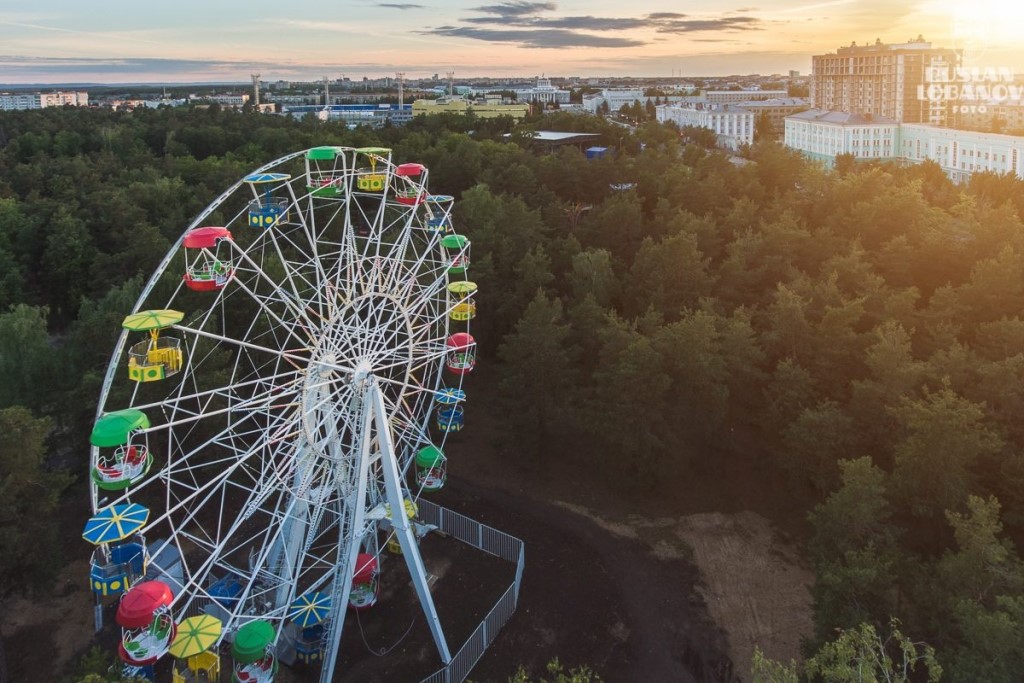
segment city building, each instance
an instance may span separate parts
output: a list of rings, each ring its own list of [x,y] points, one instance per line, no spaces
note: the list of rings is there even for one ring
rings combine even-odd
[[[953,119],[956,128],[986,132],[1003,133],[1018,135],[1024,134],[1024,100],[988,100],[975,104],[958,107]]]
[[[809,91],[813,108],[828,111],[850,112],[888,117],[899,122],[945,124],[948,118],[949,103],[942,98],[928,98],[925,93],[930,83],[952,80],[960,66],[961,56],[958,50],[937,48],[920,37],[903,44],[884,44],[879,40],[870,45],[841,47],[834,53],[813,56]]]
[[[785,118],[785,145],[830,166],[838,154],[849,154],[859,160],[886,159],[915,164],[928,160],[935,161],[954,182],[962,182],[977,172],[1009,173],[1024,180],[1024,137],[940,127],[932,124],[901,124],[891,119],[872,115],[810,110]]]
[[[538,101],[545,104],[554,103],[568,103],[570,100],[570,92],[567,90],[558,89],[553,86],[550,79],[544,78],[538,78],[535,87],[523,89],[514,89],[518,102],[527,102]]]
[[[607,104],[609,112],[617,112],[625,105],[631,105],[638,101],[645,103],[647,99],[642,89],[618,88],[602,89],[601,94],[594,94],[583,97],[584,108],[591,113],[596,113],[602,104]]]
[[[222,107],[241,108],[249,101],[250,96],[248,93],[234,94],[213,95],[197,97],[191,99],[207,102],[214,102],[221,105]]]
[[[459,98],[451,99],[444,98],[435,100],[415,100],[412,105],[412,116],[436,114],[448,112],[459,114],[465,114],[471,112],[479,118],[495,118],[499,116],[510,116],[517,120],[523,119],[529,114],[530,106],[528,102],[508,103],[502,103],[498,97],[480,101],[471,101]]]
[[[1001,174],[1008,173],[1024,180],[1024,137],[945,128],[924,124],[903,124],[900,129],[900,157],[908,163],[919,163],[925,160],[932,160],[939,164],[949,177],[956,182],[966,180],[975,172],[988,171]]]
[[[322,104],[314,105],[295,105],[283,107],[281,113],[285,115],[302,116],[313,114],[322,120],[342,121],[352,126],[360,125],[379,126],[389,120],[394,124],[398,125],[406,123],[412,118],[412,105],[407,104],[403,105],[386,104],[348,104],[344,105],[334,104],[326,107]]]
[[[518,102],[524,103],[535,102],[546,104],[556,103],[561,104],[570,103],[570,91],[553,87],[551,79],[546,78],[538,78],[533,86],[526,87],[497,83],[489,86],[472,88],[468,86],[456,86],[454,94],[465,94],[482,95],[502,91],[510,91],[514,93]]]
[[[808,157],[831,164],[838,154],[849,154],[858,159],[894,159],[898,153],[897,144],[899,124],[891,118],[860,113],[834,112],[813,109],[789,116],[785,119],[784,142],[786,146],[800,151]]]
[[[764,100],[742,101],[733,106],[747,110],[754,114],[756,123],[762,116],[766,116],[775,137],[780,138],[784,135],[786,117],[810,109],[810,101],[806,98],[778,98]]]
[[[734,148],[742,144],[752,144],[754,131],[755,115],[747,110],[730,104],[712,105],[699,103],[695,105],[661,105],[656,108],[656,117],[659,122],[674,121],[680,128],[690,126],[708,128],[715,132],[724,146]]]
[[[89,97],[87,91],[58,91],[49,93],[31,92],[0,93],[0,110],[27,110],[58,106],[88,106]]]
[[[788,98],[788,90],[708,90],[701,93],[698,97],[703,101],[715,104],[728,104],[761,100]]]

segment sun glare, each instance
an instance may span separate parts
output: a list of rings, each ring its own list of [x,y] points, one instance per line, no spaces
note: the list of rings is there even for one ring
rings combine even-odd
[[[1003,47],[1016,44],[1019,39],[1020,30],[1024,24],[1024,4],[1015,1],[997,0],[940,0],[929,4],[929,8],[934,8],[936,15],[947,17],[949,22],[949,35],[955,47],[964,49],[966,58],[981,58],[988,48]]]

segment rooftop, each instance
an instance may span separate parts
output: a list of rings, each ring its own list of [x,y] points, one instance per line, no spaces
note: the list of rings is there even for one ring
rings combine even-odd
[[[891,118],[879,115],[845,112],[812,109],[807,111],[799,113],[786,117],[788,119],[804,120],[842,125],[883,125],[887,124],[896,125],[897,121]]]

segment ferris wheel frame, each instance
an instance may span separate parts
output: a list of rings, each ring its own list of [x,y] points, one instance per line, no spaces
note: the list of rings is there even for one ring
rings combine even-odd
[[[184,339],[184,365],[166,397],[142,400],[149,387],[136,381],[129,402],[131,409],[158,412],[164,421],[137,431],[140,435],[166,438],[164,461],[145,478],[122,490],[108,491],[93,483],[89,490],[94,513],[107,506],[163,492],[163,508],[142,530],[168,529],[181,558],[206,552],[206,559],[189,567],[173,603],[185,614],[205,603],[225,606],[211,591],[211,580],[229,571],[246,580],[232,607],[223,609],[228,633],[255,617],[284,623],[298,590],[329,589],[333,599],[322,681],[331,679],[357,556],[362,549],[380,553],[379,529],[386,526],[399,542],[442,662],[452,659],[430,594],[407,508],[422,492],[408,485],[417,446],[432,443],[429,426],[434,399],[453,388],[442,386],[442,369],[452,349],[448,341],[449,319],[469,321],[453,311],[465,311],[475,288],[452,288],[453,258],[445,249],[436,213],[447,219],[451,198],[434,198],[426,192],[427,170],[417,164],[393,165],[388,149],[314,148],[283,156],[240,179],[201,212],[164,257],[132,308],[137,315],[174,273],[188,236],[234,199],[237,212],[223,224],[235,230],[254,202],[264,205],[255,177],[271,177],[266,197],[287,193],[275,220],[241,242],[229,238],[231,274],[220,288],[210,290],[210,307],[165,328]],[[102,385],[96,420],[106,415],[111,392],[122,375],[130,334],[126,328],[119,337]],[[241,332],[228,333],[232,296],[257,313]],[[196,369],[210,358],[215,370],[226,373],[231,382],[208,389],[197,378]],[[332,149],[342,164],[311,171],[312,153]],[[305,156],[305,175],[274,179],[274,171]],[[210,435],[192,433],[215,418],[227,427]],[[165,305],[193,297],[180,281]],[[254,197],[239,209],[236,195],[250,185]],[[381,187],[359,188],[369,174]],[[370,174],[358,164],[361,156],[372,159]],[[364,222],[358,226],[352,204],[359,203]],[[249,521],[259,514],[267,519],[263,528]],[[99,462],[99,446],[92,446],[91,463]],[[337,529],[335,544],[326,537]]]

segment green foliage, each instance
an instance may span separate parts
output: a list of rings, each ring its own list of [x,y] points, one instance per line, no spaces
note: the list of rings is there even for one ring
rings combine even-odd
[[[795,683],[799,680],[805,680],[809,683],[908,683],[917,682],[938,683],[944,672],[936,657],[935,650],[927,644],[914,642],[900,631],[900,622],[894,619],[890,621],[887,631],[882,633],[871,624],[863,623],[849,629],[839,629],[834,639],[826,643],[801,666],[794,661],[784,664],[767,658],[759,649],[755,649],[752,668],[752,683]]]
[[[44,464],[46,453],[45,440],[51,429],[51,420],[36,417],[24,407],[11,407],[0,410],[0,547],[5,549],[0,555],[0,594],[8,592],[25,592],[44,589],[61,568],[57,529],[51,522],[61,494],[69,478],[63,473],[46,471]]]
[[[842,485],[811,513],[810,518],[814,531],[809,548],[817,579],[814,586],[816,635],[820,643],[834,627],[851,628],[860,623],[884,620],[893,611],[896,595],[893,581],[899,561],[898,532],[891,522],[891,509],[887,499],[887,476],[866,457],[840,462]]]
[[[561,301],[549,299],[539,288],[512,333],[506,336],[497,353],[506,365],[506,371],[500,385],[514,407],[509,415],[519,442],[533,450],[571,415],[572,389],[575,383],[575,348],[570,344],[571,330],[564,320]]]
[[[120,674],[123,664],[118,657],[98,646],[93,646],[87,653],[82,656],[78,663],[77,672],[74,678],[74,683],[141,683],[149,679],[142,677],[131,677]]]
[[[944,672],[935,657],[934,649],[926,644],[915,643],[899,631],[899,622],[894,620],[890,625],[888,633],[883,636],[871,624],[863,624],[851,630],[841,630],[835,640],[828,643],[814,656],[807,660],[804,666],[808,681],[824,683],[907,683],[918,680],[937,683]]]
[[[47,309],[20,304],[0,315],[0,408],[18,405],[24,405],[39,411],[56,398],[48,390],[52,385],[57,364],[57,351],[51,346],[47,331]]]
[[[798,665],[792,660],[787,664],[775,661],[765,656],[759,647],[755,647],[751,670],[751,683],[799,683]]]
[[[546,675],[536,679],[521,667],[517,671],[514,675],[508,678],[509,683],[601,683],[603,679],[586,666],[575,667],[567,671],[556,657],[546,665]]]
[[[904,435],[895,446],[895,482],[913,513],[922,516],[936,516],[948,509],[956,509],[973,489],[976,481],[974,466],[979,462],[998,453],[1004,445],[1002,439],[985,424],[985,406],[961,398],[947,386],[937,392],[928,392],[920,399],[904,398],[893,411]]]

